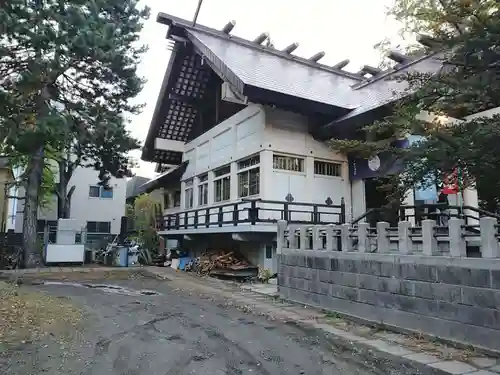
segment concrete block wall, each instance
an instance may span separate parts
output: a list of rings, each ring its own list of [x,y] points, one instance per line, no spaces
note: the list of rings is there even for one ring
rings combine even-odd
[[[360,318],[365,320],[465,343],[500,351],[500,259],[482,259],[435,256],[366,253],[317,250],[293,250],[285,249],[280,255],[278,283],[279,293],[283,298]]]

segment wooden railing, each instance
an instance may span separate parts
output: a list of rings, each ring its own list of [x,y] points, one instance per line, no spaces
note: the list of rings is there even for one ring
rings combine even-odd
[[[236,226],[242,224],[255,225],[265,223],[275,223],[279,220],[285,220],[290,223],[303,224],[340,224],[345,223],[346,214],[344,202],[338,205],[318,204],[302,202],[293,202],[252,199],[242,199],[241,201],[194,209],[166,215],[158,219],[157,228],[161,230],[169,230],[192,229],[229,226]]]

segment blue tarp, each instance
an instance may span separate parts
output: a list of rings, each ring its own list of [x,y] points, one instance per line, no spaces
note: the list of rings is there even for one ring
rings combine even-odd
[[[193,258],[187,257],[183,257],[179,258],[179,264],[178,269],[180,270],[184,270],[187,264],[193,260]]]

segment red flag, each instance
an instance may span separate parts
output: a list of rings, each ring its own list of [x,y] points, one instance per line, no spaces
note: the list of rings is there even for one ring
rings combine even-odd
[[[444,184],[442,191],[443,193],[449,195],[458,194],[460,190],[459,185],[457,169],[455,168],[452,173],[443,177],[443,186]]]

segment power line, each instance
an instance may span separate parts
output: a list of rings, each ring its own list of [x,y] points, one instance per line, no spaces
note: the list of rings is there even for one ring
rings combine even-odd
[[[201,5],[202,7],[203,0],[199,0],[197,8],[194,16],[193,23],[193,28],[196,24],[196,22],[200,11]]]

